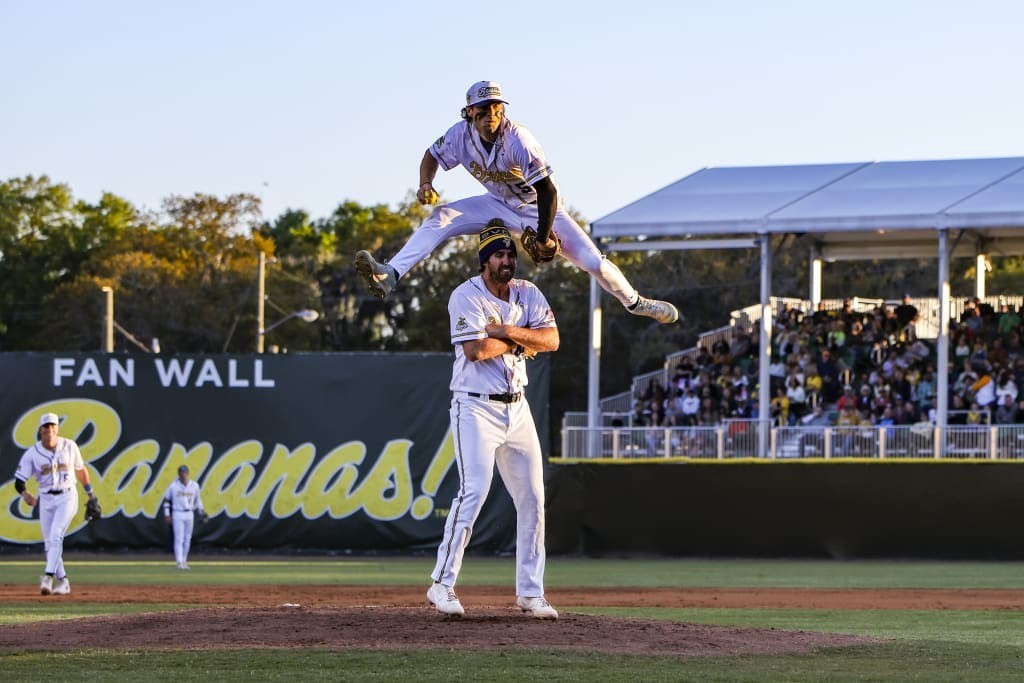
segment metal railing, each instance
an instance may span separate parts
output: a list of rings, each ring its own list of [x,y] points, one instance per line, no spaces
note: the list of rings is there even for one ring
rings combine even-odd
[[[941,435],[939,428],[928,422],[913,425],[883,426],[775,427],[771,429],[765,457],[769,459],[818,458],[837,460],[852,458],[887,459],[951,459],[1024,460],[1024,424],[1004,425],[949,425]],[[738,458],[758,458],[758,420],[730,420],[714,426],[680,427],[608,427],[564,426],[562,434],[562,458],[575,460],[600,458],[623,459],[638,458],[724,460]]]

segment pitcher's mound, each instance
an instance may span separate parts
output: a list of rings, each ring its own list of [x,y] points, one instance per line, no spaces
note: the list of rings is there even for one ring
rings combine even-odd
[[[749,629],[675,622],[563,613],[557,621],[537,620],[513,608],[473,608],[461,619],[446,618],[429,607],[374,606],[331,608],[296,606],[240,608],[214,608],[85,618],[0,627],[0,651],[100,649],[180,649],[316,647],[414,650],[419,649],[560,649],[625,654],[691,656],[787,653],[806,653],[822,647],[838,647],[881,642],[875,639],[843,635],[769,629]]]

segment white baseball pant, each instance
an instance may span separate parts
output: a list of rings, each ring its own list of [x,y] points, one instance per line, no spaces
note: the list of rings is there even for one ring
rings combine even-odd
[[[429,255],[443,242],[453,237],[467,235],[477,235],[492,218],[501,218],[512,234],[520,237],[526,225],[536,227],[538,218],[536,205],[526,205],[517,210],[488,194],[461,199],[436,207],[389,263],[400,277]],[[604,256],[590,237],[575,221],[561,205],[553,220],[552,230],[562,241],[562,255],[577,267],[595,277],[601,287],[627,307],[637,301],[638,293],[618,267]]]
[[[174,511],[172,514],[172,523],[174,542],[174,551],[176,563],[180,565],[187,563],[194,523],[194,513],[190,511],[188,512],[182,512]]]
[[[41,527],[46,557],[46,572],[62,579],[66,574],[63,559],[63,542],[68,528],[78,508],[78,492],[73,488],[60,494],[39,493],[38,501]]]
[[[460,486],[449,510],[432,578],[450,587],[455,585],[472,532],[491,485],[495,463],[517,512],[516,555],[516,595],[523,597],[542,597],[544,593],[543,579],[546,559],[544,513],[545,508],[542,453],[531,411],[526,399],[509,404],[483,399],[457,396],[452,400],[450,414]]]

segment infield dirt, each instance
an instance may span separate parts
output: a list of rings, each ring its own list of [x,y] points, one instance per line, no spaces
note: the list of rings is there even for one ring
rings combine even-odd
[[[191,649],[271,647],[305,647],[393,649],[565,649],[626,654],[694,656],[809,652],[824,647],[838,647],[880,642],[875,639],[836,634],[729,627],[655,620],[576,614],[571,608],[608,606],[833,609],[1024,609],[1024,591],[997,590],[811,589],[558,589],[547,596],[561,612],[558,622],[535,620],[514,607],[514,597],[506,587],[468,586],[458,590],[468,615],[461,619],[446,619],[425,603],[425,587],[306,585],[180,586],[77,585],[70,596],[40,596],[25,585],[0,584],[0,602],[50,603],[59,600],[93,603],[178,604],[203,605],[197,609],[79,618],[71,629],[64,620],[0,627],[0,651],[67,649]]]

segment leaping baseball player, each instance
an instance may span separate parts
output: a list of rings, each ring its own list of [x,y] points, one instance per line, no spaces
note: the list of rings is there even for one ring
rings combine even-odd
[[[45,595],[66,595],[72,592],[62,556],[64,537],[78,508],[79,500],[74,478],[78,479],[95,508],[99,511],[99,505],[91,486],[90,476],[85,467],[79,448],[73,440],[59,436],[59,417],[54,413],[44,413],[39,422],[37,443],[23,453],[14,480],[15,489],[29,506],[39,505],[39,516],[46,557],[45,571],[40,580],[40,594]],[[34,476],[41,491],[38,498],[26,489],[26,482]]]
[[[516,547],[516,605],[536,618],[557,619],[559,613],[546,601],[544,592],[545,548],[545,506],[542,451],[532,414],[523,392],[527,382],[525,359],[538,353],[557,351],[560,339],[554,316],[544,295],[532,282],[514,278],[517,262],[516,248],[510,232],[497,220],[480,232],[479,257],[482,272],[456,288],[449,299],[451,339],[455,349],[450,416],[460,487],[449,508],[427,598],[440,613],[460,618],[465,612],[454,590],[467,544],[491,485],[495,464],[513,501],[517,516]]]
[[[461,119],[426,150],[420,163],[417,199],[422,204],[434,204],[439,197],[432,183],[439,167],[447,171],[461,165],[487,189],[484,195],[469,197],[438,206],[390,261],[378,262],[367,250],[357,252],[354,264],[371,292],[382,299],[390,294],[400,278],[448,238],[477,234],[491,218],[500,218],[513,234],[522,235],[523,247],[537,263],[547,262],[559,254],[595,278],[602,288],[618,299],[631,314],[650,317],[666,325],[677,321],[680,313],[672,303],[642,297],[616,265],[609,261],[565,209],[540,143],[527,129],[505,117],[505,102],[500,84],[491,80],[474,83],[466,93],[466,105],[461,112]]]

